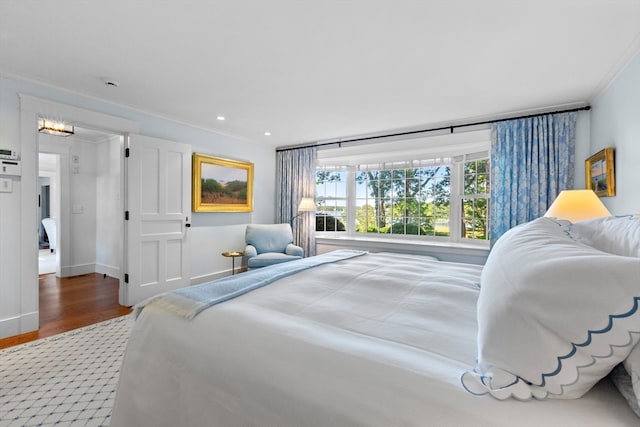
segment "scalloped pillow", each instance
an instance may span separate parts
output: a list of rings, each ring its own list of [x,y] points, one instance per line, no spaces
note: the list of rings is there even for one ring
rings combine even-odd
[[[570,227],[572,236],[588,245],[603,251],[623,256],[640,257],[640,215],[627,215],[625,216],[613,216],[584,221],[573,224]]]
[[[478,362],[476,370],[463,373],[462,384],[473,394],[490,394],[498,399],[515,398],[525,400],[532,398],[579,398],[616,365],[626,358],[637,341],[640,328],[640,311],[637,304],[640,299],[640,259],[620,256],[600,251],[575,240],[570,234],[570,223],[549,218],[540,218],[509,230],[497,241],[489,256],[481,276],[481,288],[478,303]]]

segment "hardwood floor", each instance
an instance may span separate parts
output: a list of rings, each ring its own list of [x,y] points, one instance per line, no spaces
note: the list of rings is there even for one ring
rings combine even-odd
[[[8,338],[0,339],[0,349],[53,335],[130,313],[131,308],[118,305],[118,280],[98,274],[90,274],[61,279],[52,274],[39,276],[39,310],[40,330]]]

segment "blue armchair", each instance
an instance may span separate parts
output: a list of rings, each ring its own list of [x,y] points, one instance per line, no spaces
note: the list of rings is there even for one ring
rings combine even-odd
[[[303,258],[304,254],[304,249],[293,244],[293,236],[290,224],[249,224],[246,229],[245,238],[247,245],[244,252],[247,262],[248,269],[258,268]]]

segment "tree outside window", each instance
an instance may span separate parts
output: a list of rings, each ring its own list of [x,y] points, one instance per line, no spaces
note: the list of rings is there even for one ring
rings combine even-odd
[[[464,239],[488,240],[489,162],[487,158],[456,163],[451,159],[451,164],[445,163],[427,166],[418,161],[400,162],[396,168],[386,165],[332,168],[318,168],[316,178],[316,203],[318,210],[316,217],[316,232],[345,232],[353,234],[400,235],[441,238],[458,240],[452,233]],[[419,164],[417,167],[405,167],[406,164]],[[452,188],[457,188],[459,194],[452,194]],[[457,207],[452,211],[452,204]]]

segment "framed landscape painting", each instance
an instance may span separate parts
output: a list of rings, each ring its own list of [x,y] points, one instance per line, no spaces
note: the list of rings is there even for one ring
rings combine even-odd
[[[615,196],[614,156],[614,151],[613,147],[609,147],[600,151],[587,159],[585,163],[585,167],[586,187],[591,189],[600,197]]]
[[[192,211],[197,212],[251,212],[253,208],[253,163],[225,159],[194,153],[193,157],[192,180]]]

